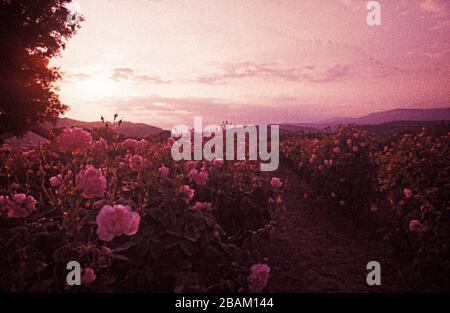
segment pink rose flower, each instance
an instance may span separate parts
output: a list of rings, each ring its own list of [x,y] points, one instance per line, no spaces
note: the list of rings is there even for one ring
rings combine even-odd
[[[88,284],[93,282],[96,280],[96,276],[95,271],[91,268],[88,267],[88,268],[83,269],[83,272],[81,278],[81,282],[84,283]]]
[[[324,165],[328,166],[332,166],[333,162],[333,160],[332,159],[326,160],[328,159],[324,160]]]
[[[352,150],[354,151],[352,152],[358,152],[359,151],[359,147],[357,146],[353,146]]]
[[[171,146],[175,143],[176,139],[172,137],[170,137],[167,139],[167,143]]]
[[[258,293],[262,292],[267,285],[270,274],[270,267],[266,264],[256,264],[251,266],[250,270],[251,272],[249,276],[248,277],[249,291],[253,293]]]
[[[210,209],[212,208],[212,204],[208,202],[196,202],[194,206],[192,207],[195,209]]]
[[[136,146],[135,147],[136,151],[141,152],[144,150],[145,146],[147,143],[148,142],[144,139],[140,139],[142,140],[136,142]]]
[[[188,202],[194,197],[195,191],[194,189],[190,188],[190,186],[188,185],[183,185],[179,187],[179,192],[182,196],[185,201]]]
[[[20,194],[16,194],[11,197],[7,196],[0,196],[0,208],[5,209],[9,212],[7,212],[8,217],[13,218],[23,218],[29,216],[35,209],[37,201],[31,196],[27,196],[21,192]]]
[[[62,185],[63,181],[63,178],[61,174],[59,174],[59,175],[51,177],[49,180],[50,181],[50,185],[54,188],[56,188]]]
[[[353,143],[351,139],[348,139],[347,141],[347,145],[350,146],[352,146]]]
[[[70,152],[73,154],[83,154],[87,150],[88,150],[91,145],[92,141],[92,137],[90,133],[81,129],[81,128],[74,127],[72,128],[67,128],[63,129],[62,133],[57,137],[56,141],[61,152]]]
[[[78,190],[81,191],[84,198],[91,199],[95,197],[100,197],[104,196],[106,189],[107,180],[106,179],[99,170],[95,169],[91,164],[78,173],[76,179],[76,185]]]
[[[278,178],[276,177],[272,177],[271,182],[271,186],[277,188],[281,188],[283,185],[282,181]]]
[[[321,141],[316,138],[311,141],[312,146],[317,146],[320,142]]]
[[[132,150],[136,148],[138,142],[136,140],[132,139],[129,138],[122,142],[121,145],[122,147],[128,150]]]
[[[100,139],[94,142],[92,146],[92,149],[93,151],[98,153],[105,152],[108,146],[107,141],[105,139],[101,138]]]
[[[413,191],[411,189],[407,188],[406,187],[403,191],[404,194],[406,198],[412,198],[413,196]]]
[[[424,231],[424,225],[417,220],[411,220],[409,224],[409,229],[412,233],[413,232],[419,233]]]
[[[136,154],[131,157],[130,157],[128,161],[130,167],[133,171],[138,172],[145,168],[146,163],[144,158],[141,156],[137,154]]]
[[[122,205],[116,205],[112,206],[108,205],[102,206],[102,208],[96,218],[96,221],[98,226],[97,233],[100,240],[105,241],[111,241],[115,236],[119,236],[123,234],[130,236],[136,234],[139,228],[140,221],[140,217],[137,212],[133,212],[130,206]]]
[[[341,152],[340,148],[338,147],[334,147],[333,149],[333,153],[338,154]]]
[[[165,167],[167,166],[163,166],[158,169],[158,170],[161,175],[161,176],[166,177],[169,175],[169,170],[170,172],[169,168]]]
[[[196,161],[190,160],[185,163],[185,169],[186,173],[190,173],[193,169],[195,169],[198,163],[198,161]]]
[[[198,185],[206,185],[206,184],[208,180],[208,173],[207,171],[203,169],[200,171],[199,171],[196,169],[192,169],[189,174],[189,176],[190,180],[195,182]]]

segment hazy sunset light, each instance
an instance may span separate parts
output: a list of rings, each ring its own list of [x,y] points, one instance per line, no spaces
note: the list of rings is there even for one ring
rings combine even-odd
[[[128,120],[146,122],[167,127],[196,115],[204,116],[212,121],[220,121],[227,118],[235,122],[269,122],[306,122],[334,116],[356,116],[375,111],[401,107],[446,107],[450,96],[450,13],[448,3],[442,0],[382,1],[382,26],[370,26],[366,24],[367,1],[349,0],[259,1],[223,1],[137,0],[132,2],[120,0],[79,0],[81,10],[86,19],[77,36],[70,41],[61,58],[54,61],[65,73],[64,80],[60,82],[62,100],[72,107],[67,116],[85,120],[96,120],[100,114],[110,115],[117,111]]]
[[[305,304],[355,307],[354,294],[402,294],[400,301],[417,308],[416,293],[448,293],[450,289],[450,175],[450,0],[0,0],[0,223],[0,256],[0,296],[20,293],[73,294],[62,303],[33,295],[33,301],[12,301],[16,310],[18,302],[60,309],[69,303],[85,309],[86,293],[111,295],[99,302],[104,312],[106,303],[122,311],[133,311],[132,305],[187,312],[284,310],[288,307],[303,308]],[[381,310],[390,305],[379,297],[369,305],[379,304]],[[422,299],[427,308],[439,299]],[[131,292],[146,295],[126,299]],[[325,293],[325,302],[316,297],[316,293]]]

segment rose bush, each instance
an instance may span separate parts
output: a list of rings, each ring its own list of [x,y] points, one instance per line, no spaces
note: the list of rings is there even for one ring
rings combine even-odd
[[[374,196],[373,191],[376,169],[373,159],[376,146],[373,134],[353,127],[342,127],[333,132],[325,132],[318,134],[313,138],[309,138],[305,135],[288,138],[281,143],[281,150],[284,156],[298,171],[301,176],[311,182],[312,186],[321,197],[330,200],[330,206],[334,206],[352,218],[356,218],[367,213],[367,209]]]
[[[450,277],[450,246],[448,242],[450,235],[450,175],[450,137],[446,134],[432,136],[424,129],[418,133],[409,133],[399,136],[381,151],[377,153],[376,161],[378,168],[377,178],[378,182],[377,187],[384,195],[386,200],[380,205],[384,210],[385,214],[389,214],[396,221],[390,229],[388,235],[392,238],[401,238],[412,251],[414,263],[412,268],[416,271],[422,272],[427,279],[440,281],[443,277]]]
[[[0,289],[7,291],[73,291],[79,289],[66,286],[66,264],[75,259],[83,267],[81,290],[103,291],[235,291],[247,288],[248,266],[253,262],[241,245],[243,241],[252,231],[264,229],[277,205],[269,200],[282,192],[271,187],[270,178],[258,170],[258,165],[241,162],[205,161],[173,161],[170,154],[170,138],[150,138],[146,140],[122,139],[111,126],[89,132],[76,128],[64,130],[47,145],[26,151],[9,147],[0,150],[0,252],[4,256],[0,261],[1,272]]]
[[[281,143],[281,149],[283,156],[297,171],[301,177],[309,181],[322,200],[327,200],[327,206],[343,211],[353,219],[357,218],[358,224],[363,222],[367,230],[373,230],[374,238],[384,239],[392,244],[394,254],[405,257],[405,262],[410,264],[406,276],[433,281],[440,281],[442,286],[450,286],[449,280],[441,277],[450,277],[450,246],[447,241],[450,236],[450,177],[450,137],[447,131],[433,130],[434,134],[423,129],[419,131],[409,131],[402,134],[387,132],[372,133],[364,129],[352,126],[338,128],[334,131],[329,130],[316,134],[287,136]]]

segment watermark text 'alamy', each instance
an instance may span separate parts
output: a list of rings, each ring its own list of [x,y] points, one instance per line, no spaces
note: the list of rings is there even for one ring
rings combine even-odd
[[[245,126],[241,125],[209,125],[203,128],[202,117],[194,117],[194,129],[184,125],[177,125],[172,130],[172,136],[177,139],[173,144],[171,150],[172,157],[175,161],[186,160],[200,160],[204,159],[209,161],[216,160],[247,160],[247,155],[249,160],[253,161],[260,160],[260,171],[275,171],[279,165],[279,125],[249,125]],[[267,134],[270,130],[270,136]]]

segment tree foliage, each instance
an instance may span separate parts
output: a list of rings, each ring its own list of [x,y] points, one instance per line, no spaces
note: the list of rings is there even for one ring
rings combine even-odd
[[[72,0],[0,0],[0,134],[22,134],[43,122],[54,120],[67,109],[67,105],[62,104],[57,93],[55,83],[61,76],[59,69],[49,66],[50,59],[58,55],[65,47],[65,42],[76,33],[79,24],[71,25],[66,21],[70,11],[68,5]]]

